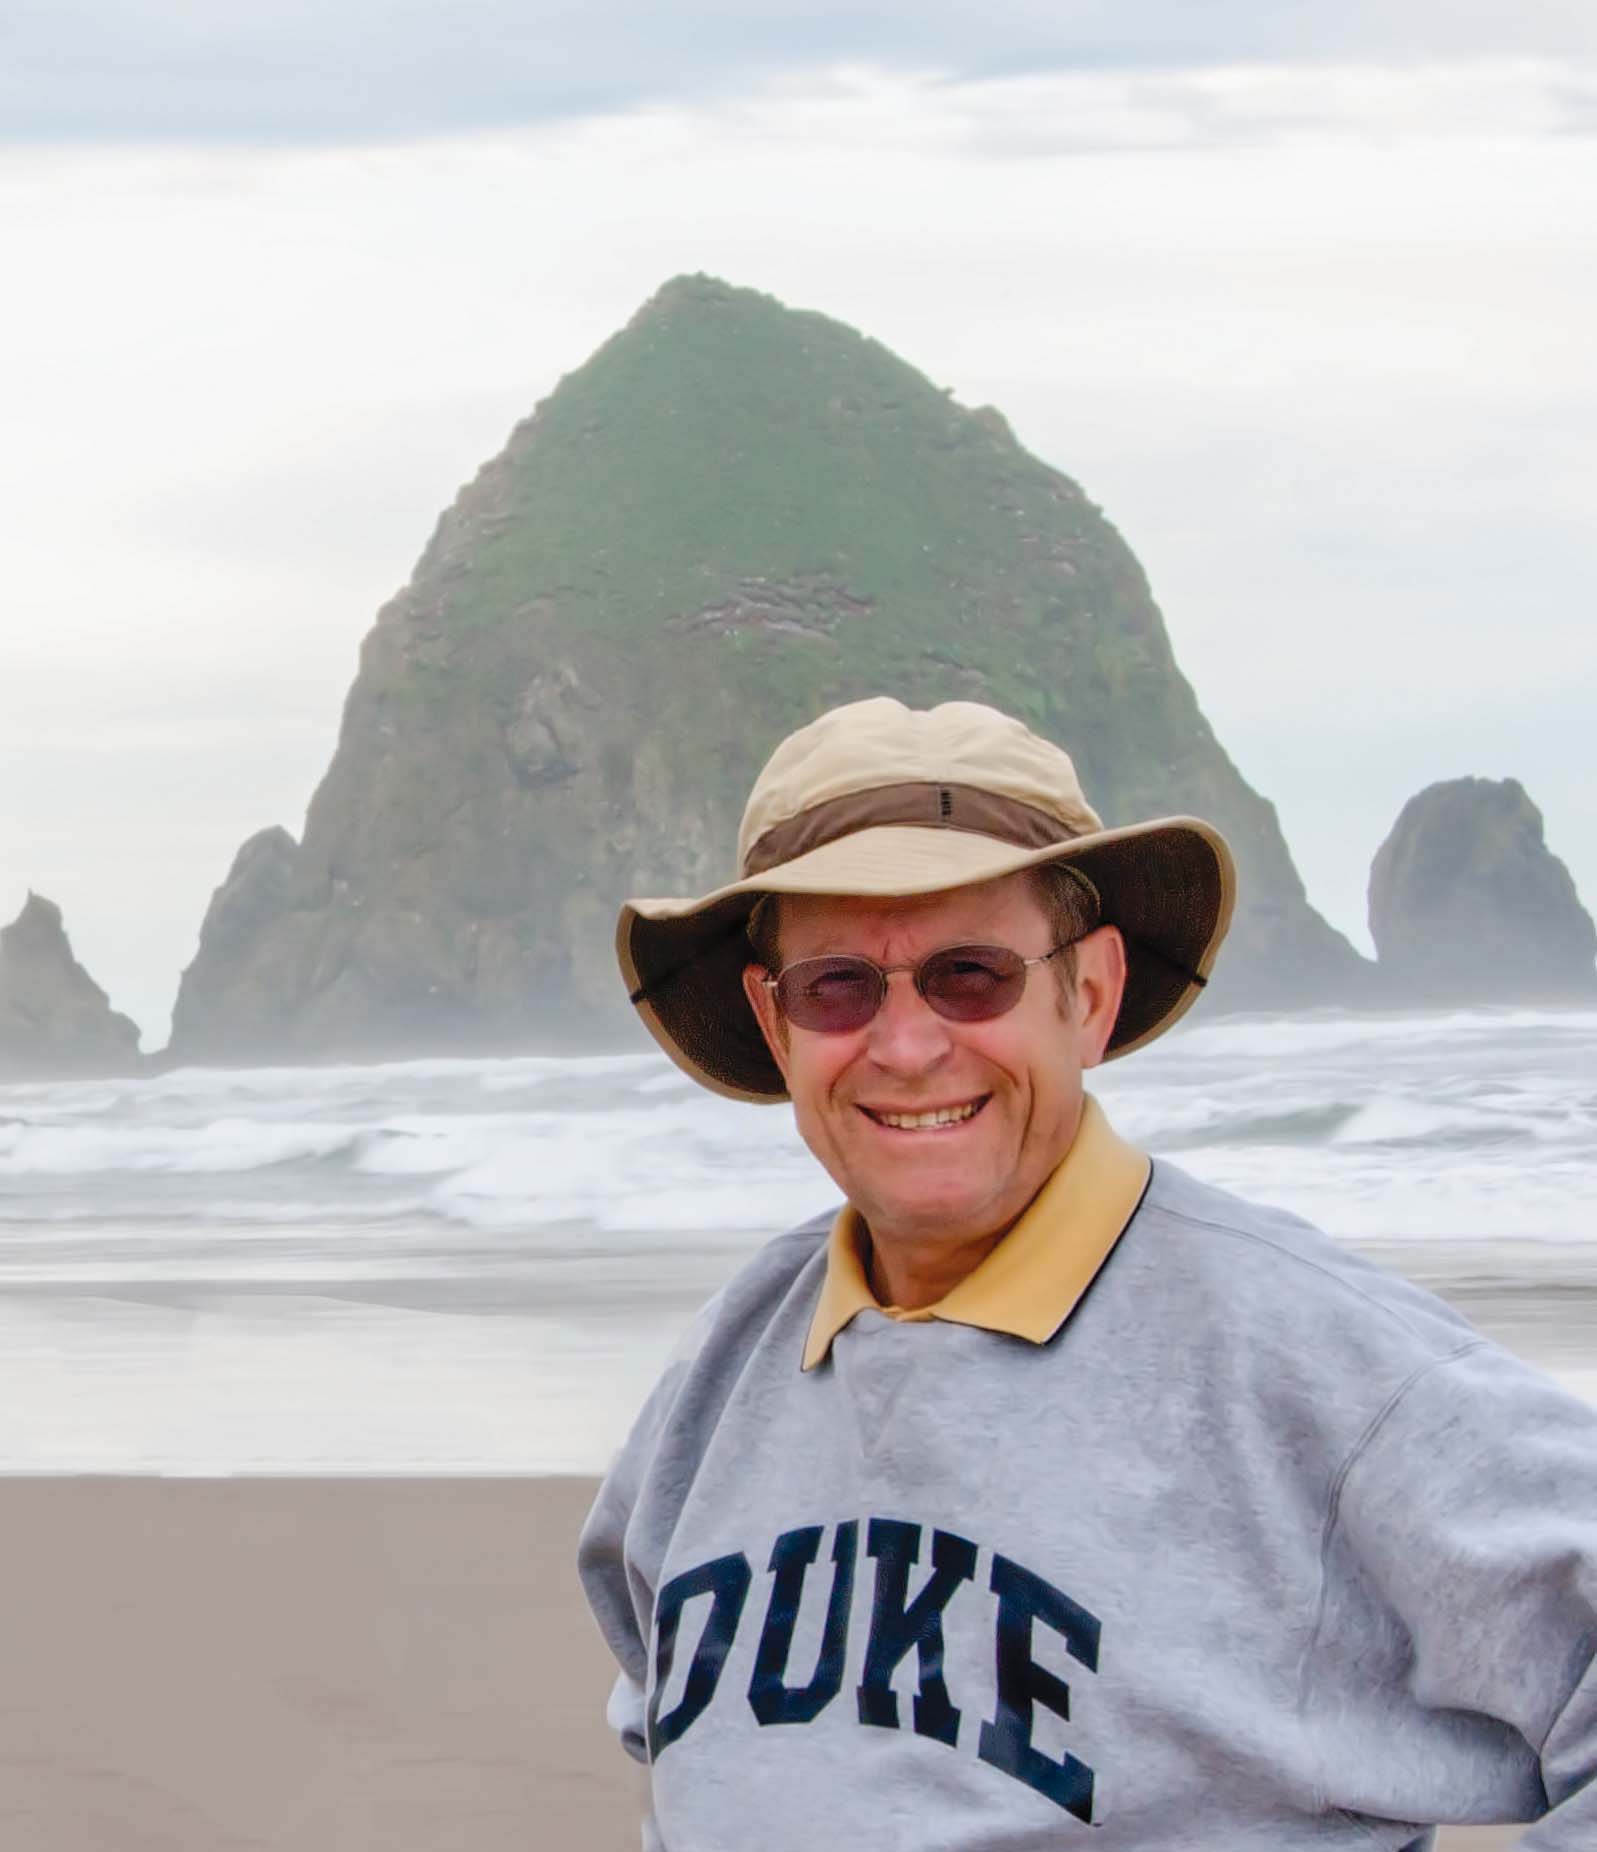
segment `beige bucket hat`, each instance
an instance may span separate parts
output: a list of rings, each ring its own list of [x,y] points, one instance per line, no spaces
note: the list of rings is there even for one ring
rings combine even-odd
[[[674,1061],[703,1085],[730,1097],[768,1104],[787,1096],[741,985],[749,959],[748,918],[764,894],[802,894],[889,897],[932,893],[998,878],[1046,862],[1067,862],[1100,896],[1100,918],[1124,933],[1128,962],[1127,988],[1105,1058],[1141,1048],[1182,1017],[1204,987],[1233,912],[1236,885],[1233,859],[1224,838],[1207,822],[1177,816],[1109,830],[1087,804],[1068,754],[988,705],[957,701],[922,711],[883,696],[835,708],[786,738],[774,751],[751,790],[737,840],[739,878],[701,898],[632,899],[623,905],[617,929],[618,960],[632,1001],[646,1026]]]

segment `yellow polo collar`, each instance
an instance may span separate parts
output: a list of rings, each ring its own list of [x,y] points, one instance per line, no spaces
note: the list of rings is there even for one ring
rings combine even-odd
[[[1150,1160],[1115,1134],[1096,1102],[1088,1095],[1072,1147],[1013,1227],[976,1269],[933,1306],[912,1310],[879,1306],[866,1276],[862,1255],[860,1218],[850,1205],[841,1209],[829,1233],[826,1273],[806,1341],[801,1368],[810,1370],[826,1358],[836,1335],[862,1310],[877,1310],[900,1322],[949,1321],[1045,1343],[1060,1329],[1104,1263],[1143,1198],[1151,1170]]]

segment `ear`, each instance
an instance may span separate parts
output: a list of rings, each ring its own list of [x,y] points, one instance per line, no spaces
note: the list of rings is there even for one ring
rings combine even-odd
[[[1126,981],[1126,958],[1123,938],[1116,926],[1105,925],[1084,936],[1075,946],[1076,966],[1074,1009],[1081,1066],[1085,1069],[1100,1065],[1118,1015]]]
[[[772,1057],[785,1081],[789,1079],[787,1024],[775,1001],[774,993],[763,980],[770,975],[762,964],[750,963],[743,968],[742,977],[744,991]]]

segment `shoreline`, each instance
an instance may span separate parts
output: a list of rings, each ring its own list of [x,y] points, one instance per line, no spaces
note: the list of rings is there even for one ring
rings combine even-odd
[[[309,1480],[544,1481],[591,1477],[603,1468],[705,1293],[691,1296],[675,1283],[655,1290],[648,1317],[593,1319],[583,1303],[556,1309],[511,1296],[489,1317],[368,1285],[341,1293],[233,1292],[206,1296],[171,1288],[0,1288],[0,1360],[10,1393],[0,1413],[0,1482],[135,1478],[170,1484]],[[1354,1250],[1441,1294],[1483,1333],[1597,1407],[1597,1246],[1539,1243],[1515,1279],[1508,1256],[1486,1244],[1414,1243],[1402,1251],[1361,1244]]]

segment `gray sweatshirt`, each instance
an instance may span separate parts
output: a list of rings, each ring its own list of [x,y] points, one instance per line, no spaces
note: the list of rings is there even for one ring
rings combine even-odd
[[[1597,1414],[1491,1344],[1433,1297],[1350,1256],[1301,1221],[1218,1192],[1159,1162],[1142,1205],[1082,1303],[1046,1345],[941,1321],[909,1324],[861,1312],[809,1373],[799,1363],[825,1264],[826,1217],[771,1242],[711,1305],[652,1395],[598,1496],[579,1548],[584,1588],[621,1669],[610,1712],[628,1751],[651,1764],[652,1811],[643,1843],[666,1852],[818,1852],[835,1846],[949,1852],[1031,1852],[1077,1844],[1099,1851],[1426,1847],[1435,1822],[1533,1821],[1524,1852],[1597,1852]]]

